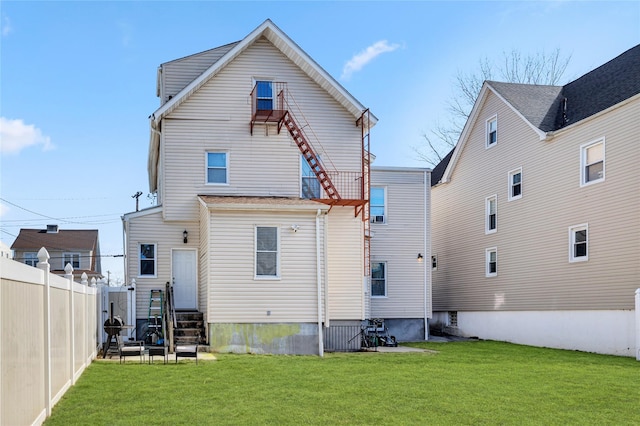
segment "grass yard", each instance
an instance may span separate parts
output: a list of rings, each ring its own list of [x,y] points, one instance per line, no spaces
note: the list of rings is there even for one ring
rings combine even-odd
[[[438,351],[421,353],[370,353],[328,354],[323,358],[308,356],[217,355],[218,360],[210,362],[169,364],[137,364],[130,360],[124,365],[109,362],[94,362],[54,408],[46,426],[82,424],[100,425],[185,424],[197,425],[320,424],[438,424],[525,424],[640,425],[640,363],[635,359],[539,348],[485,341],[471,342],[421,343],[411,345]]]

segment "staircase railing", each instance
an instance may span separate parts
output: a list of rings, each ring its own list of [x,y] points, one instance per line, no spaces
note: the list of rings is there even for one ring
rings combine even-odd
[[[166,311],[166,324],[167,332],[165,335],[165,340],[169,339],[168,340],[169,346],[169,352],[172,353],[174,352],[174,330],[177,326],[176,321],[175,309],[174,300],[173,287],[169,281],[167,281],[165,294],[166,294],[165,300],[166,306],[165,313]]]

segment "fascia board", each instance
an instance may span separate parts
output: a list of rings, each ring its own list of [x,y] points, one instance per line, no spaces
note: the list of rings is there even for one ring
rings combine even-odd
[[[152,121],[156,123],[172,111],[248,47],[263,35],[270,41],[286,56],[290,59],[310,77],[336,98],[340,103],[350,105],[349,109],[357,119],[365,108],[334,79],[323,69],[269,19],[267,19],[208,69],[184,88],[175,96],[154,112],[151,116]],[[371,114],[371,128],[379,120]],[[311,68],[314,72],[310,72],[305,65]],[[287,49],[283,49],[282,44],[283,42]]]

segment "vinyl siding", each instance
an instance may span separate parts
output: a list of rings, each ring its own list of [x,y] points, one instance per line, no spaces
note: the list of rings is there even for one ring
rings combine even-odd
[[[255,125],[253,137],[249,131],[251,109],[250,98],[254,77],[287,82],[289,91],[296,101],[321,144],[311,140],[311,144],[329,168],[344,171],[361,171],[361,129],[355,125],[355,118],[264,38],[247,49],[165,119],[162,124],[161,162],[165,170],[161,176],[162,199],[166,220],[197,220],[196,194],[271,196],[300,196],[300,152],[287,133],[276,134],[275,126]],[[206,151],[225,151],[229,153],[228,185],[206,185],[205,180],[205,155]]]
[[[354,207],[340,207],[334,206],[328,216],[328,236],[329,314],[331,320],[352,320],[365,319],[364,304],[363,273],[363,228],[361,217],[354,217]]]
[[[199,285],[198,290],[198,310],[204,314],[206,319],[208,309],[209,297],[210,285],[209,287],[210,273],[210,259],[209,238],[210,228],[209,211],[207,207],[201,204],[199,211],[199,237],[200,239],[198,261],[198,281]]]
[[[427,171],[410,171],[384,170],[373,168],[371,175],[371,187],[382,187],[386,188],[386,223],[382,224],[374,223],[370,225],[373,236],[371,242],[371,262],[387,262],[387,297],[371,297],[371,317],[390,318],[425,318],[425,296],[430,307],[430,272],[425,274],[427,268],[430,268],[429,229],[430,224],[428,219],[430,191],[425,191],[425,172],[427,188],[431,188]],[[419,252],[423,255],[423,261],[419,262],[417,258]]]
[[[207,323],[264,323],[317,322],[316,238],[315,212],[295,213],[279,212],[215,211],[210,213],[209,224],[209,295]],[[279,247],[280,279],[255,279],[255,226],[276,226],[279,230]],[[294,233],[291,229],[292,224],[299,225],[299,230]]]
[[[127,239],[128,245],[126,249],[128,258],[127,265],[127,275],[130,279],[136,279],[136,314],[139,319],[148,317],[150,289],[165,289],[166,282],[172,282],[171,261],[171,248],[199,248],[198,224],[193,222],[164,222],[160,211],[150,214],[130,218],[126,225]],[[138,269],[139,244],[156,244],[156,277],[140,277]],[[184,244],[182,234],[185,229],[189,232],[188,244]]]
[[[550,141],[540,141],[530,128],[493,94],[489,94],[449,182],[433,188],[433,249],[438,258],[438,269],[434,274],[434,310],[439,311],[633,309],[633,296],[639,275],[640,241],[637,234],[640,227],[640,182],[635,171],[640,160],[640,149],[637,143],[640,132],[640,98],[560,132]],[[580,145],[606,137],[605,182],[580,188]],[[589,258],[587,262],[569,263],[569,226],[589,224]],[[489,235],[484,234],[484,199],[497,193],[497,232]],[[508,202],[508,172],[520,167],[523,175],[523,198]],[[498,113],[498,141],[495,147],[484,149],[485,119]],[[498,247],[498,276],[485,279],[485,248]]]
[[[163,104],[178,93],[185,87],[215,63],[225,54],[237,44],[233,43],[227,45],[165,63],[161,65],[160,85],[161,89],[160,97]]]

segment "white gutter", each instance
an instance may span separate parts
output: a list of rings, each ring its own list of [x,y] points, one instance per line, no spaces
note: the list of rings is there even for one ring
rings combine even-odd
[[[322,214],[322,210],[318,208],[315,220],[316,230],[316,256],[317,288],[317,293],[318,333],[318,346],[319,354],[322,358],[324,355],[323,339],[322,320],[322,285],[321,262],[320,239],[320,215]]]

